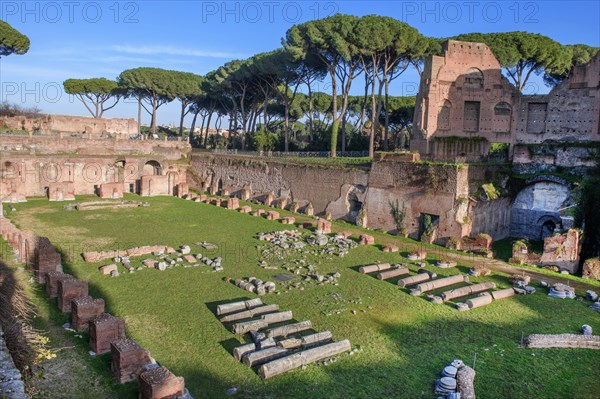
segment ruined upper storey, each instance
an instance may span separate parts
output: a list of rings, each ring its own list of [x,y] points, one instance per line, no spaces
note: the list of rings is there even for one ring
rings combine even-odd
[[[575,67],[570,77],[556,87],[547,95],[523,95],[502,75],[501,66],[486,44],[450,40],[445,44],[442,56],[432,56],[426,62],[421,79],[414,119],[411,148],[430,158],[449,160],[477,160],[489,154],[490,143],[519,144],[537,144],[549,141],[576,142],[600,140],[600,52],[585,66]]]

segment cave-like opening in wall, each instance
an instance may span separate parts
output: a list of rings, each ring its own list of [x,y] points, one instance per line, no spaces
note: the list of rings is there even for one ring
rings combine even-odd
[[[526,186],[518,193],[512,207],[511,230],[511,237],[526,238],[533,240],[542,240],[547,237],[553,235],[557,228],[566,228],[571,227],[573,222],[572,218],[563,214],[565,209],[570,207],[574,202],[570,185],[566,180],[551,176],[539,176],[528,181]]]

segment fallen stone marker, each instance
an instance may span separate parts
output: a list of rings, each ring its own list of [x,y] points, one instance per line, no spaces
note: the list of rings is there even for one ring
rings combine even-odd
[[[408,274],[410,272],[408,268],[397,268],[391,270],[385,271],[377,275],[377,279],[381,280],[385,280],[388,279],[402,275]]]
[[[233,332],[238,335],[242,335],[255,330],[260,330],[268,327],[268,323],[263,320],[250,320],[252,321],[240,322],[233,325]]]
[[[261,319],[269,324],[273,324],[291,320],[293,318],[292,311],[283,311],[285,312],[271,313],[265,314],[261,316]]]
[[[306,349],[315,346],[323,344],[332,341],[332,333],[329,331],[324,331],[317,333],[308,335],[301,338],[301,346]]]
[[[596,302],[589,307],[592,309],[600,312],[600,301],[599,301],[597,302]]]
[[[591,301],[595,301],[598,299],[598,295],[595,291],[589,290],[587,290],[586,293],[586,299]]]
[[[484,282],[482,283],[476,284],[447,291],[444,292],[440,295],[444,302],[457,298],[470,295],[481,292],[487,290],[496,288],[495,283],[491,282]]]
[[[147,268],[155,268],[158,262],[156,260],[152,259],[146,259],[142,261],[142,264]]]
[[[242,361],[246,366],[251,367],[267,363],[274,360],[284,357],[288,354],[288,350],[280,347],[274,346],[276,347],[271,347],[261,350],[247,353],[242,357]]]
[[[312,328],[312,323],[308,320],[303,322],[294,323],[278,327],[271,329],[266,332],[267,337],[275,338],[280,337],[287,337],[288,335],[295,334],[299,332],[307,330]]]
[[[398,285],[403,288],[407,287],[427,281],[431,279],[432,277],[427,273],[420,273],[415,275],[398,280]]]
[[[255,307],[262,306],[263,304],[259,298],[255,298],[250,300],[228,303],[217,305],[217,315],[222,315],[236,312],[247,309],[251,309]]]
[[[483,293],[478,296],[474,298],[472,298],[466,301],[467,306],[471,309],[472,309],[488,305],[492,303],[493,301],[493,297],[488,293]]]
[[[600,336],[594,336],[571,334],[530,334],[525,340],[525,346],[529,348],[575,348],[596,349],[600,349]]]
[[[239,320],[248,319],[260,315],[267,313],[275,312],[279,310],[279,306],[276,304],[268,305],[256,307],[251,309],[236,313],[226,315],[220,318],[220,321],[224,323],[227,322],[231,322]]]
[[[256,345],[253,343],[247,343],[249,344],[242,345],[234,348],[233,351],[233,356],[236,360],[241,361],[244,355],[248,353],[252,352],[256,350]]]
[[[395,245],[389,244],[388,245],[384,245],[382,249],[383,252],[392,253],[398,252],[399,251],[399,247]]]
[[[338,232],[336,235],[337,238],[341,238],[348,239],[352,236],[352,233],[348,231],[341,231],[343,232]]]
[[[287,225],[293,225],[295,223],[296,219],[293,217],[286,217],[281,219],[281,223]]]
[[[391,268],[391,264],[387,263],[382,263],[384,264],[375,264],[371,265],[363,266],[359,268],[359,272],[365,274],[373,272],[387,270]]]
[[[375,244],[375,240],[373,236],[365,234],[363,234],[359,236],[359,244],[362,245],[373,245]]]
[[[240,213],[246,213],[244,214],[250,213],[252,212],[252,208],[250,206],[246,205],[244,206],[242,206],[239,210]]]
[[[422,293],[434,290],[448,286],[465,282],[468,282],[468,276],[459,274],[427,282],[421,283],[414,289],[415,293],[411,291],[411,295],[419,295]]]
[[[109,275],[114,271],[118,271],[117,269],[117,265],[115,264],[108,264],[110,265],[106,265],[99,268],[100,273],[103,275]]]
[[[512,288],[506,288],[508,289],[504,289],[495,291],[491,291],[491,294],[494,300],[498,300],[514,296],[516,291]]]
[[[274,221],[279,219],[280,217],[280,216],[279,212],[275,211],[269,211],[267,214],[266,219],[269,220]]]
[[[262,379],[268,379],[277,376],[294,369],[302,367],[314,362],[337,355],[350,350],[351,346],[348,340],[341,341],[327,344],[314,348],[305,350],[265,364],[260,367],[258,372]]]
[[[457,390],[460,395],[460,399],[476,399],[474,387],[475,370],[465,365],[465,366],[458,368],[457,375],[456,373]]]

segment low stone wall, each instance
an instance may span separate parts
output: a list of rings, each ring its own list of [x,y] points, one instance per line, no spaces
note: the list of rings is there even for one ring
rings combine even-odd
[[[568,334],[532,334],[526,338],[525,343],[528,348],[577,348],[596,349],[600,349],[600,336]]]
[[[130,351],[128,355],[125,350],[119,347],[118,343],[126,339],[124,324],[124,320],[103,312],[89,320],[90,338],[89,347],[96,352],[103,353],[111,352],[111,345],[118,344],[114,352],[119,356],[118,361],[114,359],[111,369],[116,379],[121,383],[139,378],[141,386],[139,399],[152,399],[169,396],[156,396],[155,392],[167,392],[179,395],[172,397],[191,398],[184,389],[183,377],[176,377],[165,368],[149,361],[150,357],[149,352],[130,339],[127,345],[136,347],[148,355],[140,357],[138,351]],[[75,310],[80,312],[82,302],[95,300],[88,295],[87,288],[87,282],[77,280],[73,277],[63,273],[59,255],[57,265],[54,253],[59,254],[46,237],[37,237],[33,232],[23,232],[17,228],[7,219],[0,216],[0,234],[13,250],[19,262],[29,263],[33,258],[33,267],[38,283],[50,285],[52,280],[57,282],[57,288],[58,304],[61,311],[71,313],[73,308],[71,303],[75,303]],[[0,398],[23,399],[29,396],[12,396],[2,391],[4,384],[4,367],[8,370],[10,366],[15,369],[9,354],[10,363],[3,363],[3,355],[6,351],[2,337],[0,335]],[[152,378],[157,368],[173,378]],[[15,387],[23,386],[16,382],[16,377],[20,377],[20,373],[16,370],[16,374],[7,372],[8,377],[13,376]],[[37,242],[37,246],[31,247],[36,256],[32,257],[28,245],[23,242]],[[174,391],[172,381],[175,377],[180,383]],[[77,321],[81,318],[79,313],[74,317],[73,325],[77,327]],[[52,289],[46,291],[48,295],[52,297]],[[65,289],[64,285],[68,285],[73,289]],[[104,304],[104,299],[94,301],[102,301],[102,309]],[[150,383],[150,388],[146,387]]]
[[[0,324],[0,398],[5,399],[30,399],[29,395],[25,394],[25,387],[21,377],[21,374],[15,366],[10,353],[7,348],[4,340],[2,327]]]
[[[58,132],[99,135],[102,134],[108,134],[122,136],[128,138],[137,134],[138,125],[134,118],[99,118],[65,115],[43,115],[32,117],[18,115],[10,117],[4,117],[0,119],[0,126],[10,129],[17,130],[22,130],[30,132]]]

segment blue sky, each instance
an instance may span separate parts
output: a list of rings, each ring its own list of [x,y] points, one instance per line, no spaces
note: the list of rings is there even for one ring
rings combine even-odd
[[[105,77],[115,79],[122,70],[142,66],[150,66],[204,74],[232,59],[243,58],[279,47],[287,29],[294,24],[330,15],[337,12],[357,15],[378,14],[393,17],[412,25],[425,35],[443,37],[470,32],[492,32],[521,30],[544,34],[564,44],[583,43],[600,47],[600,1],[394,1],[141,1],[13,1],[1,0],[0,17],[29,37],[32,43],[29,52],[23,56],[9,56],[0,60],[0,94],[3,101],[39,106],[44,112],[81,115],[86,115],[86,110],[80,103],[62,92],[62,82],[68,78]],[[415,71],[407,71],[393,86],[392,95],[414,95],[418,82]],[[175,102],[159,109],[159,122],[163,124],[178,123],[179,105]],[[138,111],[134,103],[122,103],[107,113],[106,117],[135,117]],[[542,93],[549,90],[537,79],[528,91]]]

